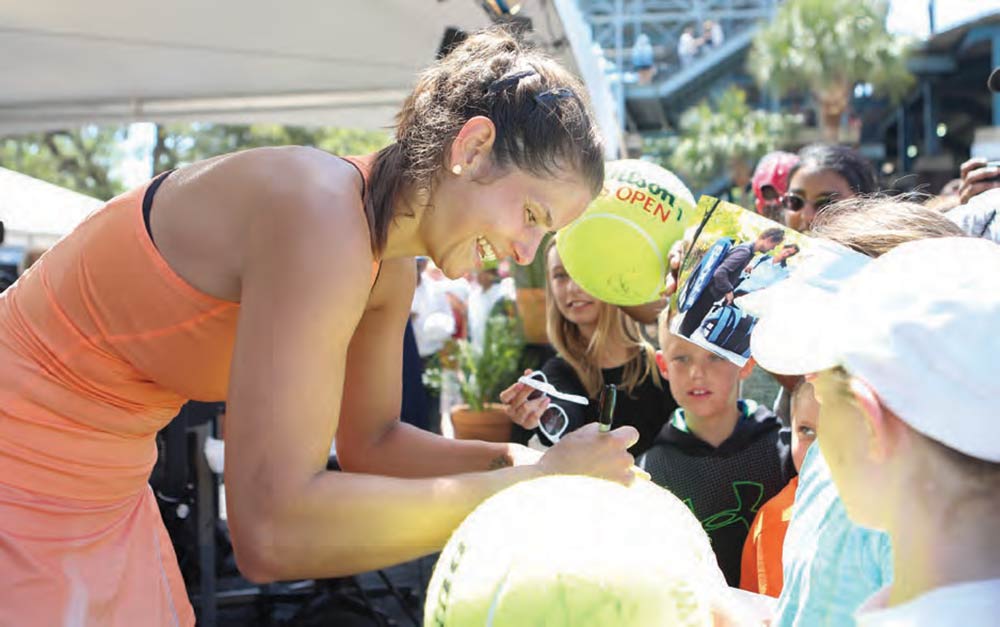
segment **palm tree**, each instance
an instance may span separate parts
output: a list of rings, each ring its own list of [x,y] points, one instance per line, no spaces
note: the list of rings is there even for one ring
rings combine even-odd
[[[660,138],[647,140],[643,151],[677,174],[694,189],[701,189],[720,175],[727,174],[734,186],[742,188],[748,181],[754,164],[762,156],[785,145],[802,124],[798,116],[754,110],[746,103],[746,93],[737,87],[730,87],[711,105],[706,100],[684,112],[680,119],[679,138]]]
[[[871,83],[874,89],[896,100],[903,95],[913,80],[905,66],[907,40],[889,34],[885,26],[888,4],[883,0],[788,0],[779,9],[770,24],[762,28],[755,37],[748,62],[749,70],[760,86],[774,89],[782,96],[808,89],[817,104],[824,136],[831,141],[836,140],[842,114],[848,110],[854,86],[858,83]]]

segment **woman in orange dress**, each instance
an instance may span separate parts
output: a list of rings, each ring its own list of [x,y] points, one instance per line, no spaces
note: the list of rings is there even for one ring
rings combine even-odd
[[[541,456],[516,445],[447,440],[399,423],[402,339],[415,282],[413,255],[427,255],[452,278],[474,269],[492,254],[528,264],[543,235],[580,215],[603,181],[603,152],[578,82],[557,64],[498,31],[474,35],[423,74],[399,115],[395,143],[376,154],[350,161],[305,147],[254,149],[189,165],[111,200],[53,248],[0,298],[0,625],[191,625],[194,615],[147,479],[156,457],[155,436],[186,400],[227,400],[226,447],[227,508],[238,565],[252,581],[338,576],[401,562],[440,548],[456,525],[485,497],[515,482],[547,473],[584,473],[629,482],[633,461],[626,451],[638,435],[628,426],[604,438],[595,429],[578,431]],[[343,473],[324,470],[334,437]]]

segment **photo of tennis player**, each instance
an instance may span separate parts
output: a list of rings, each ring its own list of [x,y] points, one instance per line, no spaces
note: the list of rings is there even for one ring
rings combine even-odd
[[[704,195],[697,206],[702,218],[688,239],[687,254],[681,270],[680,287],[676,304],[680,316],[675,325],[675,333],[741,366],[750,358],[750,335],[758,319],[743,308],[738,299],[746,295],[769,287],[790,277],[808,247],[808,238],[794,231],[735,205]]]
[[[759,256],[748,264],[740,276],[740,282],[735,285],[734,296],[738,298],[749,293],[768,287],[791,276],[788,264],[789,259],[800,252],[799,244],[788,243],[770,253]]]

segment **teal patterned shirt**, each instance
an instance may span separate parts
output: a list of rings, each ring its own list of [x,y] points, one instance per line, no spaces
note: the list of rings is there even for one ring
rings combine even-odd
[[[799,626],[804,627],[851,626],[855,624],[853,614],[868,598],[892,581],[892,562],[890,541],[887,534],[854,524],[849,519],[818,446],[813,444],[808,451],[800,470],[792,518],[789,524],[783,546],[783,588],[780,596],[774,625],[781,627]]]

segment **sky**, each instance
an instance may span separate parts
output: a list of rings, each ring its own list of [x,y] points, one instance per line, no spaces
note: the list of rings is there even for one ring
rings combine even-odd
[[[124,156],[112,170],[112,175],[122,181],[129,188],[139,185],[151,176],[150,152],[155,138],[153,125],[148,123],[131,124],[128,139],[120,145]],[[888,27],[891,32],[922,38],[927,37],[929,30],[928,0],[890,0],[890,10],[888,18]],[[942,31],[981,14],[1000,10],[1000,0],[935,0],[935,31]]]
[[[888,27],[891,32],[922,37],[926,37],[929,31],[929,24],[928,0],[890,0],[890,11],[888,19]],[[935,31],[941,31],[981,14],[988,13],[1000,9],[1000,0],[935,0]]]
[[[127,190],[137,186],[152,176],[151,152],[155,141],[155,125],[151,123],[135,123],[130,125],[127,138],[118,145],[122,156],[109,171],[112,178],[122,181]]]

